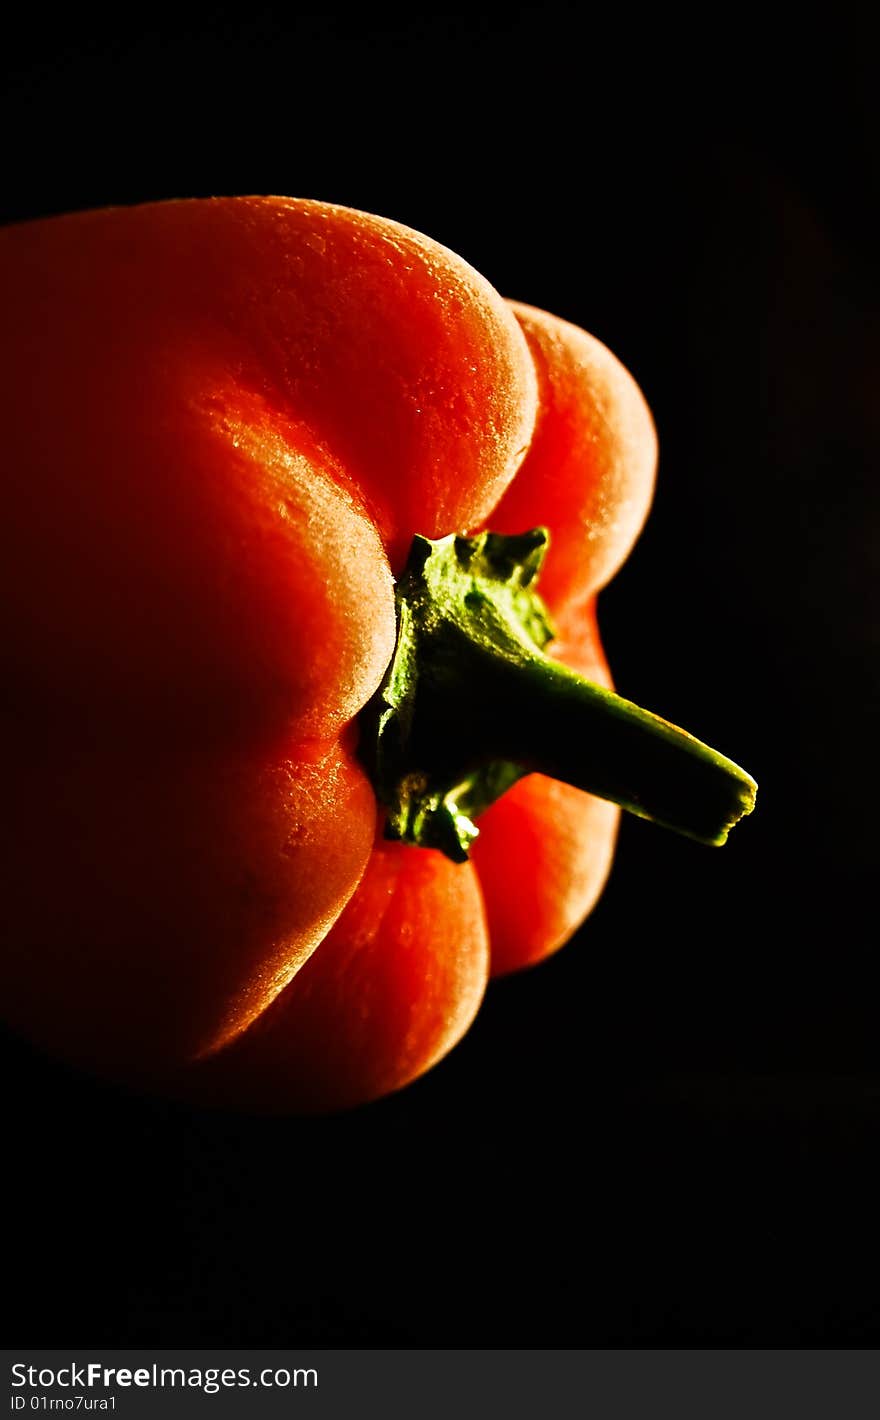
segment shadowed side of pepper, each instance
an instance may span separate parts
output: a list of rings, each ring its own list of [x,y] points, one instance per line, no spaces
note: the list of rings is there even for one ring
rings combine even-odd
[[[488,977],[489,947],[485,913],[477,874],[472,864],[456,865],[440,853],[382,840],[380,834],[363,880],[345,911],[292,983],[236,1041],[180,1078],[181,1092],[205,1101],[267,1111],[291,1109],[307,1113],[343,1108],[388,1094],[425,1073],[455,1045],[471,1024],[481,1002]]]

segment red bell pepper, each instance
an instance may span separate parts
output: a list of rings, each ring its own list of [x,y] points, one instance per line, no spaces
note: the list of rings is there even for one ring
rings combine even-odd
[[[571,935],[598,897],[612,858],[618,808],[588,789],[714,842],[753,801],[753,781],[703,746],[613,696],[595,622],[594,597],[624,559],[647,513],[655,467],[655,429],[639,389],[614,357],[588,334],[531,308],[509,304],[447,249],[391,221],[316,202],[251,198],[172,202],[87,213],[12,227],[0,234],[5,482],[2,623],[5,672],[2,1002],[9,1022],[53,1051],[93,1070],[253,1108],[321,1108],[352,1104],[400,1087],[445,1054],[472,1021],[490,969],[505,972],[546,957]],[[533,592],[546,538],[551,549]]]

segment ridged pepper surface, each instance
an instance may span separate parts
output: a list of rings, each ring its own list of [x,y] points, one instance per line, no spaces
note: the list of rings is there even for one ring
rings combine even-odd
[[[484,811],[468,863],[383,837],[384,811],[363,762],[361,713],[375,697],[396,646],[395,589],[415,534],[550,532],[539,589],[556,631],[546,655],[610,686],[594,616],[595,594],[623,562],[648,510],[657,453],[651,417],[635,382],[602,344],[562,320],[503,300],[472,268],[440,245],[392,221],[317,202],[270,197],[171,202],[85,213],[10,227],[1,234],[3,476],[2,586],[3,772],[2,1012],[13,1027],[59,1055],[98,1073],[255,1109],[319,1109],[351,1105],[401,1087],[443,1056],[473,1020],[489,975],[536,962],[566,941],[596,901],[611,862],[619,809],[581,789],[532,772]]]

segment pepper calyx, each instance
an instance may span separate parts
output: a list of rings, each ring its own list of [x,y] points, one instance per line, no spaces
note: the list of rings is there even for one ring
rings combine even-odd
[[[453,534],[435,541],[416,535],[396,589],[398,633],[394,652],[380,688],[364,714],[368,729],[361,742],[369,746],[368,762],[379,799],[386,807],[386,836],[419,846],[437,848],[456,862],[464,862],[479,831],[474,821],[528,770],[502,758],[486,757],[485,748],[474,741],[464,745],[457,733],[438,736],[432,745],[426,705],[430,699],[441,702],[463,690],[460,712],[467,722],[468,697],[457,662],[466,643],[488,655],[530,656],[553,640],[554,631],[547,609],[533,587],[550,540],[545,529],[537,528],[515,537],[488,532],[472,536]]]
[[[475,820],[524,774],[541,771],[704,843],[722,844],[734,823],[754,807],[756,784],[740,767],[679,728],[568,669],[544,653],[554,634],[551,618],[535,587],[548,545],[548,532],[540,527],[515,536],[494,533],[452,534],[436,541],[416,536],[396,589],[398,632],[395,650],[380,687],[362,715],[361,753],[386,814],[386,837],[440,850],[454,861],[463,863],[478,832]]]

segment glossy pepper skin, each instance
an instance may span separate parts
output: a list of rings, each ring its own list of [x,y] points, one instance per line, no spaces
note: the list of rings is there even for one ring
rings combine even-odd
[[[399,1088],[438,1060],[471,1024],[489,975],[537,961],[566,941],[596,901],[609,868],[619,812],[612,805],[533,773],[483,815],[470,863],[382,839],[382,812],[357,753],[358,715],[378,687],[395,645],[394,582],[414,535],[547,526],[552,546],[540,583],[558,634],[551,653],[603,684],[611,684],[595,624],[594,595],[623,562],[648,510],[656,458],[654,427],[638,387],[613,356],[585,332],[532,308],[508,303],[456,255],[398,223],[324,204],[278,197],[175,202],[93,212],[12,227],[1,233],[3,462],[3,775],[2,1012],[12,1026],[59,1055],[98,1072],[251,1109],[309,1110],[349,1106]]]

